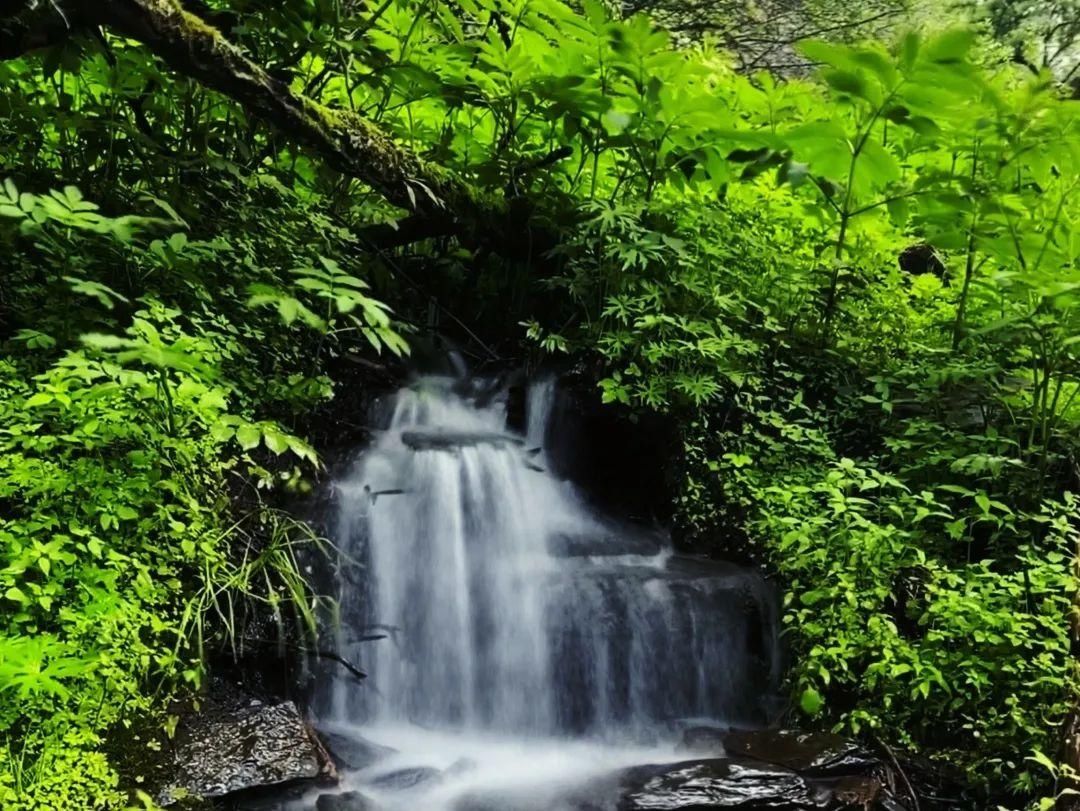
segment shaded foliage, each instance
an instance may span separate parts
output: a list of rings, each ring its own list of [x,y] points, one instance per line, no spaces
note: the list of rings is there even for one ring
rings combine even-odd
[[[677,520],[684,545],[766,561],[787,588],[786,621],[795,654],[788,720],[883,738],[965,766],[976,783],[1020,801],[1065,788],[1057,731],[1073,708],[1077,465],[1080,115],[1052,74],[999,62],[968,28],[902,36],[890,44],[801,43],[801,55],[820,69],[814,80],[745,74],[709,42],[678,50],[643,14],[616,21],[600,4],[513,0],[298,2],[207,6],[199,37],[226,37],[269,76],[277,99],[309,99],[307,112],[393,137],[387,144],[468,189],[462,199],[494,202],[481,239],[429,188],[324,159],[327,148],[231,90],[229,75],[207,85],[166,68],[152,53],[161,40],[75,30],[42,52],[0,64],[0,176],[2,335],[0,434],[1,563],[0,672],[0,717],[0,797],[17,807],[120,807],[137,783],[118,777],[98,749],[103,733],[161,705],[178,684],[200,681],[209,651],[243,642],[243,618],[261,611],[310,630],[321,604],[299,577],[295,552],[312,534],[277,510],[279,492],[303,492],[319,461],[301,436],[305,415],[332,395],[344,360],[404,354],[413,335],[433,333],[485,361],[564,353],[599,364],[603,399],[676,415],[684,448]]]

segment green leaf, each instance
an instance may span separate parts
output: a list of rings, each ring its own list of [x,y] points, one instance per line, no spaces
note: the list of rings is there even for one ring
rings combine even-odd
[[[893,198],[886,202],[887,211],[893,224],[899,228],[903,228],[907,224],[910,214],[910,206],[907,198]]]
[[[800,708],[807,714],[813,716],[818,714],[822,709],[824,705],[824,700],[820,693],[814,688],[805,688],[800,697]]]
[[[1040,750],[1035,749],[1030,757],[1025,758],[1042,766],[1052,775],[1056,775],[1059,769],[1058,765]]]
[[[215,441],[219,442],[225,442],[233,438],[236,432],[235,427],[220,421],[216,421],[210,427],[210,434]]]
[[[286,440],[290,449],[294,454],[302,459],[315,463],[318,459],[314,449],[310,445],[299,438],[292,435],[286,435]]]
[[[882,102],[882,94],[879,87],[862,74],[856,72],[838,69],[831,69],[823,72],[823,77],[829,86],[843,94],[857,97],[867,101],[876,106]]]
[[[298,300],[292,297],[282,296],[278,301],[278,311],[286,325],[291,325],[296,319],[300,312],[301,304]]]
[[[900,56],[901,66],[906,70],[911,70],[917,61],[921,46],[921,39],[920,34],[916,31],[911,31],[904,35],[900,43]]]
[[[267,427],[263,433],[263,438],[268,449],[270,449],[274,454],[279,455],[289,449],[289,444],[285,435],[281,432],[272,427]]]
[[[245,450],[249,450],[255,447],[259,444],[261,437],[261,433],[257,425],[249,423],[244,423],[237,428],[236,433],[236,438],[241,447]]]
[[[836,179],[845,178],[849,169],[852,151],[847,132],[839,123],[831,121],[821,121],[800,125],[791,130],[785,137],[793,152],[796,159],[809,165],[814,174]]]
[[[175,232],[168,240],[168,244],[171,250],[175,253],[180,253],[186,246],[188,242],[187,235],[183,232]]]
[[[927,61],[942,64],[952,64],[962,61],[975,44],[978,35],[974,29],[960,28],[954,28],[945,31],[935,36],[925,43],[921,52],[921,57]]]
[[[895,157],[884,147],[874,139],[868,139],[864,145],[856,165],[856,179],[863,191],[882,188],[898,180],[901,175],[900,167]]]
[[[797,47],[807,58],[814,62],[840,67],[850,65],[849,51],[847,46],[822,40],[807,39],[798,43]]]

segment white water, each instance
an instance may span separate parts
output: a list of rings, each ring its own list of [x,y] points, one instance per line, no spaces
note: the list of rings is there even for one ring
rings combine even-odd
[[[395,395],[385,429],[337,491],[341,505],[343,653],[362,664],[371,676],[364,687],[340,678],[332,687],[332,725],[399,750],[399,754],[345,780],[387,809],[472,809],[463,799],[499,795],[494,809],[554,809],[573,784],[632,765],[674,759],[674,730],[688,719],[756,721],[776,667],[770,602],[759,581],[741,572],[672,558],[668,552],[630,543],[635,533],[592,513],[569,485],[547,473],[545,448],[557,391],[553,380],[534,385],[528,393],[525,436],[507,431],[505,399],[477,405],[464,379],[424,378]],[[440,778],[404,791],[379,788],[378,775],[419,764],[447,770]],[[558,538],[583,539],[586,554],[553,553]],[[363,635],[388,634],[379,641],[358,641]]]
[[[358,734],[400,751],[370,768],[344,776],[341,791],[357,790],[376,802],[380,811],[457,811],[461,809],[499,811],[576,811],[575,798],[584,793],[595,803],[597,793],[612,794],[611,787],[597,785],[603,778],[635,765],[678,761],[687,758],[672,746],[615,746],[586,739],[526,738],[479,732],[468,733],[428,730],[405,724],[371,724],[358,728],[340,725],[332,727],[336,732]],[[384,788],[379,785],[380,777],[411,769],[432,767],[442,771],[442,778],[410,788]]]

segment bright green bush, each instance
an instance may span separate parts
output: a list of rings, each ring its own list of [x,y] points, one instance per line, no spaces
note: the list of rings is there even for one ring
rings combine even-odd
[[[206,250],[174,235],[164,244],[139,238],[134,229],[160,227],[153,219],[104,217],[74,189],[42,197],[19,193],[9,181],[5,188],[16,211],[2,211],[32,246],[66,253],[70,296],[91,300],[86,310],[64,313],[42,304],[38,329],[21,329],[14,341],[23,350],[0,360],[0,640],[0,787],[5,808],[101,809],[127,807],[134,774],[121,791],[115,770],[99,750],[105,736],[158,714],[178,687],[200,685],[207,650],[238,642],[256,611],[314,633],[317,605],[299,569],[298,548],[320,543],[306,527],[281,514],[257,493],[276,482],[293,483],[317,462],[312,448],[274,421],[249,419],[255,388],[245,388],[257,326],[232,327],[225,319],[172,307],[146,295],[136,303],[94,277],[110,259],[150,269],[164,260],[175,266],[181,252],[225,257],[222,244]],[[299,311],[317,337],[361,307],[358,341],[403,348],[382,305],[362,294],[363,284],[326,258],[320,268],[300,268],[298,292],[261,282],[249,306],[271,303],[286,317]],[[130,312],[124,332],[102,332],[120,307]],[[299,405],[312,398],[311,386],[285,387],[286,396]],[[237,502],[229,478],[251,482],[246,503]],[[328,302],[318,317],[297,296]],[[28,284],[22,295],[40,295]]]
[[[696,548],[759,559],[778,573],[787,592],[785,622],[793,652],[791,721],[877,736],[964,766],[975,783],[1023,797],[1051,777],[1040,763],[1057,751],[1059,728],[1078,695],[1069,634],[1080,511],[1074,496],[1080,385],[1077,161],[1080,157],[1077,103],[1060,97],[1049,79],[975,65],[972,34],[953,30],[930,38],[904,37],[893,49],[807,44],[827,87],[722,84],[740,124],[719,134],[745,169],[721,202],[674,171],[656,184],[649,202],[592,202],[559,281],[590,315],[580,330],[550,332],[533,323],[530,334],[549,350],[597,348],[611,372],[600,384],[606,400],[670,411],[679,419],[686,453],[676,520]],[[897,259],[913,246],[923,265],[903,268]]]

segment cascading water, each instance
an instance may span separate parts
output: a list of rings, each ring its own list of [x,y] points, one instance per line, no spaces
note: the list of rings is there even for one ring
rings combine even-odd
[[[591,511],[570,485],[548,473],[545,447],[556,390],[553,379],[535,383],[528,392],[525,436],[508,431],[505,396],[493,396],[490,384],[464,378],[425,377],[395,394],[379,437],[337,489],[340,510],[342,653],[368,669],[368,685],[338,679],[332,686],[328,724],[400,750],[390,761],[347,778],[385,808],[467,809],[480,791],[501,789],[500,810],[520,807],[505,798],[531,780],[561,784],[629,765],[675,758],[672,742],[677,726],[701,718],[747,725],[761,723],[777,667],[772,594],[757,577],[737,569],[672,555],[659,533],[621,525]],[[444,769],[436,779],[385,780],[387,773],[419,767]],[[559,807],[550,796],[543,808]]]

